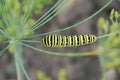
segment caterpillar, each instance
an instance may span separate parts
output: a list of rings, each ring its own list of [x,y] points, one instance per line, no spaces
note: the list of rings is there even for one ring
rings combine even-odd
[[[47,36],[46,36],[41,39],[41,43],[45,46],[50,47],[66,47],[79,46],[93,43],[97,40],[97,37],[94,35],[80,35],[68,36],[54,35],[49,35]]]

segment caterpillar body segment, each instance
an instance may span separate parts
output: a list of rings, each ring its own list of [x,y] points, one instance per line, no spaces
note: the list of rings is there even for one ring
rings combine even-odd
[[[97,37],[94,35],[79,35],[69,36],[55,35],[49,35],[47,36],[46,36],[41,39],[41,43],[45,46],[50,47],[66,47],[79,46],[93,43],[97,40]]]

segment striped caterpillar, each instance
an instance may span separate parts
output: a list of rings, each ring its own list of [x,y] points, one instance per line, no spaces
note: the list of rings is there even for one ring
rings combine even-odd
[[[49,35],[47,36],[46,36],[41,39],[41,43],[46,46],[49,47],[66,47],[79,46],[93,43],[97,40],[97,37],[94,35],[80,35],[68,36],[54,35]]]

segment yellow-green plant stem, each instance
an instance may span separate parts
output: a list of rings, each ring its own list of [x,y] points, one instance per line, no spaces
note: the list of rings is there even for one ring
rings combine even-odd
[[[0,55],[1,57],[4,53],[9,47],[9,44],[7,47],[0,51]]]
[[[21,44],[23,45],[30,48],[39,52],[43,52],[43,53],[55,55],[62,56],[85,56],[98,55],[96,54],[89,54],[85,52],[73,53],[66,53],[54,52],[41,49],[35,47],[22,43]]]
[[[15,58],[15,62],[17,75],[17,80],[23,80],[23,74],[20,68],[16,54],[16,51],[14,56]]]
[[[41,41],[31,40],[20,40],[21,42],[25,42],[36,43],[41,43]]]
[[[115,35],[119,32],[117,31],[115,32],[110,33],[100,36],[97,37],[98,39],[106,37],[113,35]]]
[[[27,80],[30,80],[30,78],[27,73],[23,65],[22,51],[22,47],[20,43],[18,42],[20,41],[15,41],[13,42],[14,46],[14,55],[16,67],[17,75],[17,80],[23,80],[23,74],[26,76]]]

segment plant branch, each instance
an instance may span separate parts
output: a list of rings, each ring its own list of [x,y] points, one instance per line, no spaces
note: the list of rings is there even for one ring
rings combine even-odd
[[[43,52],[43,53],[55,55],[60,56],[79,56],[77,57],[82,56],[86,56],[95,55],[97,54],[90,54],[85,52],[73,53],[66,53],[54,52],[49,51],[37,48],[34,47],[23,43],[20,43],[23,45],[30,48],[39,52]]]
[[[9,44],[7,47],[0,51],[0,55],[1,57],[4,53],[9,47]]]
[[[15,48],[14,55],[16,63],[16,67],[18,78],[18,80],[24,80],[22,79],[23,75],[22,74],[24,73],[27,79],[28,80],[30,80],[30,78],[27,73],[24,67],[23,63],[22,52],[22,48],[20,43],[16,41],[15,44]]]

